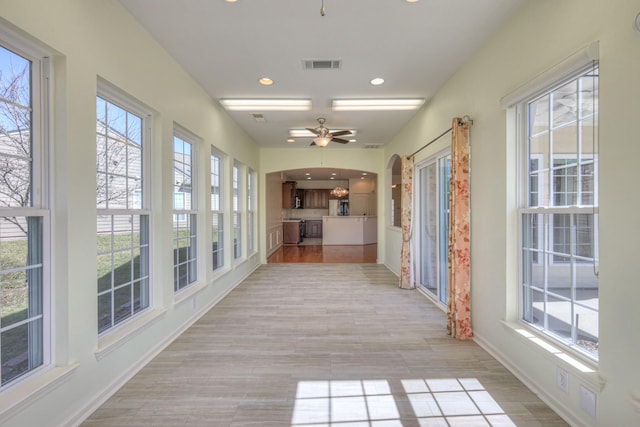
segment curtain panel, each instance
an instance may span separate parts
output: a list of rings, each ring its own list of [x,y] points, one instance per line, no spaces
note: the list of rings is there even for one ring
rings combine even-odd
[[[399,287],[403,289],[415,289],[414,267],[411,250],[412,226],[412,191],[413,169],[414,162],[413,157],[402,156],[401,161],[401,166],[402,170],[401,175],[401,221],[402,241],[400,267]]]
[[[451,167],[449,229],[448,274],[448,286],[449,284],[447,319],[447,333],[460,340],[471,339],[473,335],[471,326],[470,271],[471,264],[470,255],[470,165],[469,122],[463,123],[462,118],[454,118],[452,125]]]

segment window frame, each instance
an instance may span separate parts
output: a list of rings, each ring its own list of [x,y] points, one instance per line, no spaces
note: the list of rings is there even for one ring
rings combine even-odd
[[[178,293],[196,283],[199,279],[199,270],[200,260],[198,246],[198,216],[199,209],[198,186],[197,180],[198,174],[198,154],[200,142],[198,138],[190,132],[175,123],[172,141],[173,151],[173,173],[175,178],[176,166],[176,153],[175,149],[176,139],[190,146],[190,173],[191,187],[189,208],[185,207],[186,194],[175,190],[177,183],[173,179],[173,208],[172,227],[174,260],[173,266],[174,278],[174,292]],[[186,261],[181,263],[176,253],[180,254],[177,247],[179,228],[176,222],[181,223],[188,218],[187,224],[189,232],[190,250],[185,251],[188,253]],[[180,265],[186,265],[187,283],[180,287],[179,279],[179,275]],[[182,194],[183,201],[182,208],[176,208],[177,194]]]
[[[100,330],[100,325],[98,321],[98,337],[103,338],[120,329],[139,318],[153,309],[153,268],[152,264],[153,254],[153,218],[151,206],[151,196],[152,190],[150,165],[152,156],[151,149],[153,118],[152,110],[102,78],[98,77],[98,81],[96,93],[96,104],[101,97],[105,102],[108,102],[141,119],[141,166],[142,170],[141,177],[141,193],[139,209],[124,208],[102,208],[96,207],[96,218],[107,215],[112,217],[129,215],[140,219],[141,228],[140,232],[147,235],[140,238],[147,243],[140,243],[140,248],[146,247],[146,266],[141,265],[141,269],[146,268],[146,306],[117,322],[112,315],[112,324],[108,327]],[[96,299],[98,319],[100,315],[99,303]],[[144,224],[146,231],[141,230]]]
[[[245,185],[245,176],[243,172],[244,166],[241,162],[234,160],[232,167],[231,187],[232,191],[231,214],[231,221],[232,229],[231,238],[233,252],[232,253],[232,259],[234,264],[239,263],[246,258],[246,246],[244,243],[244,231],[245,229],[243,221],[245,220],[245,194],[246,190]]]
[[[41,305],[41,313],[0,328],[3,333],[42,318],[36,349],[27,348],[27,354],[30,359],[34,350],[40,352],[34,356],[40,358],[36,365],[7,380],[5,384],[0,384],[0,391],[10,388],[50,369],[54,363],[54,344],[53,333],[54,323],[52,306],[53,302],[52,254],[51,249],[53,243],[51,202],[52,198],[51,178],[50,149],[51,144],[49,124],[50,120],[51,78],[52,69],[49,53],[12,32],[5,27],[0,26],[0,47],[14,55],[22,58],[30,63],[29,70],[30,99],[28,108],[30,112],[30,158],[31,164],[30,177],[31,189],[29,206],[16,206],[0,208],[0,217],[23,217],[28,222],[29,218],[40,218],[39,228],[40,232],[33,236],[29,233],[25,238],[28,243],[34,236],[38,244],[36,251],[41,259],[38,268],[42,273],[40,290],[41,294],[36,303]],[[20,268],[8,269],[6,272],[33,271],[33,263]]]
[[[257,173],[251,168],[247,166],[246,181],[247,184],[246,189],[247,193],[246,197],[247,237],[247,251],[248,255],[254,255],[257,251],[257,225],[256,221],[257,205],[257,186],[258,182]]]
[[[599,74],[599,65],[596,59],[564,71],[563,75],[555,75],[551,84],[539,87],[534,93],[530,93],[513,104],[515,108],[517,124],[518,190],[518,287],[518,322],[534,332],[540,333],[576,356],[597,364],[599,355],[597,351],[589,351],[578,344],[578,326],[574,314],[579,308],[587,306],[576,299],[577,281],[574,271],[568,287],[571,295],[566,298],[571,306],[570,337],[564,337],[548,326],[549,311],[546,307],[549,291],[552,299],[556,293],[547,290],[548,279],[544,278],[543,290],[544,292],[543,327],[525,319],[526,307],[525,287],[528,286],[530,293],[540,286],[525,283],[526,266],[525,257],[525,215],[537,215],[543,218],[542,228],[534,239],[536,243],[538,258],[537,264],[544,264],[545,276],[548,266],[564,264],[554,260],[553,214],[571,214],[571,224],[577,215],[592,215],[593,268],[597,283],[597,268],[599,261],[598,224],[599,205],[598,200],[598,143],[597,134],[593,135],[594,152],[589,155],[594,169],[592,205],[581,205],[579,200],[573,205],[555,205],[554,180],[553,171],[560,169],[549,163],[548,171],[549,189],[545,189],[539,178],[537,188],[538,200],[535,206],[531,206],[529,163],[532,159],[544,159],[542,154],[531,154],[529,150],[529,104],[552,94],[555,90],[572,83],[576,84],[579,79],[595,71]],[[579,168],[586,164],[578,159],[586,154],[581,151],[581,140],[580,127],[583,120],[593,117],[595,129],[599,126],[598,92],[592,116],[577,116],[574,120],[577,131],[576,149],[574,153],[555,153],[551,150],[547,153],[548,159],[575,158],[575,167]],[[541,203],[542,190],[550,193],[548,204]],[[563,126],[555,127],[550,116],[548,125],[550,134]],[[599,317],[599,308],[587,307],[592,311]],[[569,254],[570,258],[580,257],[579,255]],[[533,311],[533,299],[529,309]],[[595,338],[599,341],[599,330]],[[528,234],[534,234],[528,228]],[[577,182],[576,186],[580,187],[581,183]]]
[[[212,250],[211,255],[211,271],[215,273],[226,270],[227,264],[226,235],[228,234],[226,221],[228,216],[225,210],[226,206],[227,189],[226,186],[227,176],[226,172],[227,168],[227,156],[211,144],[210,149],[210,167],[209,183],[211,200],[210,205],[209,219],[211,228],[211,246]],[[214,169],[212,164],[214,156],[218,162],[218,205],[214,210],[213,195]],[[217,241],[219,246],[214,251],[213,246],[214,241],[213,236],[214,231],[219,234]],[[218,227],[214,229],[213,220],[213,215],[218,215]],[[213,263],[214,255],[216,260],[221,261],[218,265]],[[219,235],[221,230],[222,236]]]
[[[442,184],[441,169],[441,162],[451,159],[451,147],[447,147],[415,165],[414,169],[415,205],[418,211],[416,228],[418,235],[416,239],[416,258],[418,263],[422,262],[423,252],[420,243],[425,241],[421,234],[423,227],[422,221],[426,221],[427,215],[422,211],[424,204],[428,202],[420,199],[425,194],[420,177],[421,172],[426,171],[431,166],[435,167],[436,193],[436,242],[435,246],[436,254],[436,279],[435,292],[425,285],[420,265],[417,266],[416,275],[417,282],[422,290],[441,307],[445,307],[448,300],[448,269],[443,269],[443,263],[448,267],[448,232],[446,235],[445,240],[441,242],[442,234],[442,215],[446,216],[448,230],[449,213],[448,198],[451,175],[451,166],[449,162],[449,176],[446,184]],[[443,214],[441,203],[446,198],[448,206]],[[440,192],[443,188],[447,189],[446,197]],[[446,245],[444,250],[441,246]]]

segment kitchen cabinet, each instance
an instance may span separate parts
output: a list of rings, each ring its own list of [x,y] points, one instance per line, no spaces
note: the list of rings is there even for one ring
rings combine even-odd
[[[311,220],[307,219],[305,223],[306,225],[306,237],[313,238],[321,238],[322,236],[322,220]]]
[[[307,189],[304,193],[304,209],[328,209],[329,190],[323,189]]]
[[[285,209],[291,209],[295,207],[296,183],[295,181],[287,181],[282,184],[282,207]]]
[[[283,221],[283,244],[297,244],[301,241],[300,230],[300,221]]]

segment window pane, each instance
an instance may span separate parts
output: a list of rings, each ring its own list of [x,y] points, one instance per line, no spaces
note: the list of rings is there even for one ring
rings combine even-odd
[[[572,121],[575,121],[577,117],[577,84],[575,80],[555,90],[552,94],[552,104],[553,108],[552,115],[553,128],[557,128]]]
[[[116,324],[124,320],[132,315],[132,293],[131,284],[130,284],[115,290],[114,295],[114,323]]]
[[[547,305],[547,315],[548,329],[555,334],[563,338],[571,339],[572,311],[572,306],[570,301],[557,298],[549,295]]]

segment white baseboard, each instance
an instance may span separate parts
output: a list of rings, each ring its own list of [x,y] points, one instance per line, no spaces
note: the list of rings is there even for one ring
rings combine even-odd
[[[506,368],[537,396],[548,406],[569,424],[572,426],[584,426],[584,421],[580,418],[569,408],[560,402],[551,395],[532,378],[514,364],[500,351],[486,340],[480,336],[474,330],[474,335],[473,340]]]

